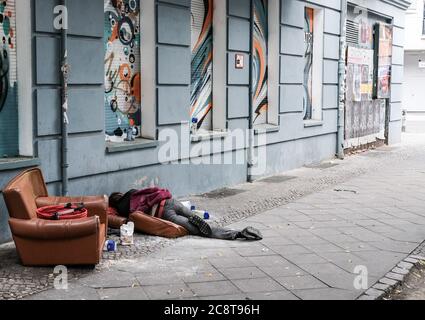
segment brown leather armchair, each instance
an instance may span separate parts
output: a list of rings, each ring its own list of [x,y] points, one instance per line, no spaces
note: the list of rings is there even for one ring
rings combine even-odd
[[[10,215],[9,224],[17,250],[23,265],[30,266],[71,265],[96,265],[100,261],[107,233],[108,223],[107,213],[108,201],[107,196],[87,197],[49,197],[44,179],[40,169],[36,168],[25,171],[13,179],[3,190],[4,199]],[[54,221],[37,219],[36,209],[40,207],[61,204],[71,203],[83,202],[88,210],[89,217],[84,219]]]

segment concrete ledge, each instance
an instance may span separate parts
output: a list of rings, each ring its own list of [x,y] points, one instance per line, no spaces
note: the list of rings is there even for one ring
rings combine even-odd
[[[219,139],[223,139],[227,137],[228,136],[228,132],[226,131],[208,131],[204,132],[201,132],[197,134],[193,135],[191,135],[191,142],[199,142],[203,141]]]
[[[114,153],[130,151],[142,149],[152,148],[156,148],[159,144],[159,142],[157,141],[140,138],[138,138],[134,141],[130,142],[122,142],[118,143],[114,142],[106,142],[106,149],[107,153]]]
[[[0,171],[4,171],[18,169],[32,167],[41,165],[40,164],[40,160],[37,158],[29,158],[20,157],[16,158],[4,158],[0,159]]]
[[[307,120],[305,121],[304,122],[304,128],[306,128],[322,126],[324,125],[324,122],[323,121],[315,120]]]
[[[258,125],[254,126],[254,134],[256,135],[268,133],[279,132],[280,128],[278,125],[266,124],[261,124],[263,125]]]

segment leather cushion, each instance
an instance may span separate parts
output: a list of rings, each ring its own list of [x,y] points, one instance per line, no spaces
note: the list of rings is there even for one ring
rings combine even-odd
[[[84,218],[86,219],[72,220],[54,221],[38,219],[25,220],[10,218],[9,223],[12,233],[15,236],[28,239],[49,240],[58,240],[79,238],[95,234],[99,232],[99,218],[97,217]]]
[[[168,221],[156,218],[145,214],[141,212],[135,212],[130,215],[130,221],[134,222],[136,230],[143,233],[150,235],[163,237],[170,238],[176,238],[186,236],[188,235],[188,231],[183,227]]]

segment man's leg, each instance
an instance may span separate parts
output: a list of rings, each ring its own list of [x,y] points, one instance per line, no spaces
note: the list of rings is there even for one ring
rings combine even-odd
[[[240,232],[238,231],[228,229],[219,227],[211,227],[212,233],[211,238],[225,240],[235,240],[238,238],[240,238]]]
[[[189,234],[199,236],[197,235],[202,235],[201,234],[198,228],[191,223],[189,222],[188,218],[182,216],[177,214],[176,211],[172,210],[165,210],[162,218],[169,221],[181,226],[187,229],[189,233]]]

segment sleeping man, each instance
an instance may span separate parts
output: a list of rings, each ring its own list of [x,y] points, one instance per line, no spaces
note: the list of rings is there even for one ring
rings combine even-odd
[[[174,199],[169,191],[165,189],[155,188],[149,188],[141,190],[131,190],[124,194],[120,193],[112,193],[109,199],[109,205],[115,209],[120,216],[127,217],[134,212],[142,212],[149,215],[172,222],[183,227],[192,235],[225,240],[234,240],[238,239],[255,240],[262,240],[262,236],[259,230],[251,227],[248,227],[241,231],[237,231],[218,227],[211,226],[201,218],[193,213],[180,202]]]

